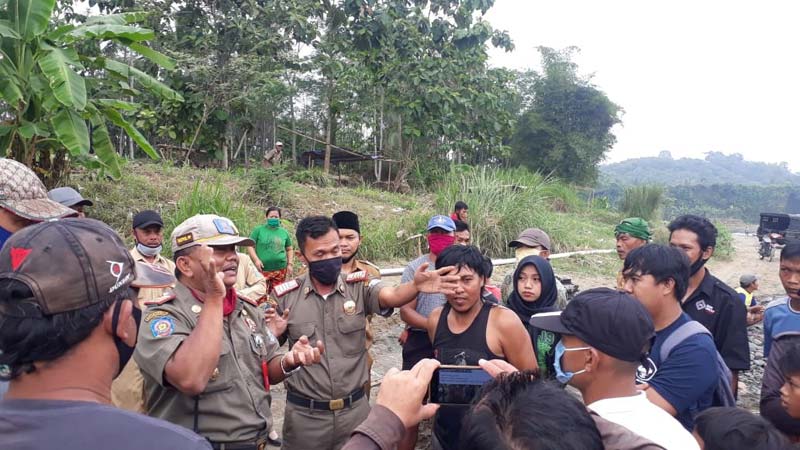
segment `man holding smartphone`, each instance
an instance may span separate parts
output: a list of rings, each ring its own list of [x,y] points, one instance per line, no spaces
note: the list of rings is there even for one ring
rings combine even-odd
[[[428,335],[432,342],[436,358],[444,365],[477,366],[480,359],[491,360],[502,358],[521,370],[529,370],[537,368],[531,341],[524,325],[513,311],[482,301],[481,295],[485,281],[486,266],[483,255],[477,247],[456,245],[447,248],[437,257],[436,268],[451,266],[455,267],[455,274],[458,279],[455,290],[451,293],[446,294],[447,303],[431,312],[427,324]],[[462,420],[468,409],[468,405],[443,405],[437,414],[434,424],[434,436],[443,450],[458,449]]]

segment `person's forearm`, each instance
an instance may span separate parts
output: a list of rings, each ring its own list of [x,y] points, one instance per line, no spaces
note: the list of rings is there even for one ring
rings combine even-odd
[[[388,286],[381,289],[379,293],[379,301],[382,308],[389,308],[400,307],[413,300],[419,292],[413,282],[405,283],[396,286]]]
[[[268,372],[271,385],[279,383],[283,381],[287,378],[283,371],[281,367],[281,361],[285,354],[281,354],[272,358],[268,363]],[[295,367],[286,367],[286,372],[291,372]],[[284,362],[285,365],[289,363]]]
[[[400,316],[403,321],[411,327],[421,329],[426,329],[427,325],[427,318],[418,313],[415,309],[405,306],[400,309]]]
[[[260,262],[260,260],[257,255],[255,251],[254,247],[249,247],[247,248],[248,254],[254,265],[255,264],[257,268],[258,266],[258,262]]]
[[[286,251],[287,267],[291,267],[293,264],[293,260],[292,249],[291,247],[287,247],[285,251]]]
[[[209,380],[218,364],[222,345],[223,321],[222,304],[221,298],[213,301],[206,301],[198,318],[197,326],[181,344],[167,363],[164,370],[166,380],[173,386],[187,395],[196,395],[204,391]]]

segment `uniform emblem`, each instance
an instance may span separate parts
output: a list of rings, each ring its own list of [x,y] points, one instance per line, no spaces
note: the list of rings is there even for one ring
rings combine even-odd
[[[255,333],[257,330],[256,324],[251,318],[247,316],[243,316],[243,319],[245,323],[248,327],[250,329],[251,333]]]
[[[168,312],[164,311],[151,311],[146,314],[144,318],[144,322],[149,322],[154,319],[161,317],[168,316],[169,314]]]
[[[291,280],[278,285],[274,289],[276,297],[281,297],[287,293],[299,288],[299,283],[295,280]]]
[[[196,314],[198,314],[202,311],[202,307],[200,305],[196,304],[191,307],[191,311]]]
[[[193,234],[191,232],[176,237],[176,244],[179,246],[194,242]]]
[[[174,322],[172,317],[167,316],[161,317],[151,323],[150,328],[154,338],[161,338],[171,336],[174,332]]]
[[[354,272],[348,275],[346,278],[347,283],[355,283],[363,281],[365,281],[368,279],[368,275],[366,271],[357,271],[359,272]]]
[[[706,308],[706,304],[705,301],[701,300],[696,303],[696,309],[698,310],[702,310]]]
[[[215,368],[210,377],[210,381],[215,381],[219,376],[220,372],[217,366]]]
[[[640,365],[637,371],[636,376],[636,380],[641,383],[649,382],[656,374],[658,369],[653,360],[648,357],[643,365]]]
[[[348,300],[344,302],[343,309],[345,314],[349,316],[351,316],[355,314],[356,310],[356,303],[352,300]]]

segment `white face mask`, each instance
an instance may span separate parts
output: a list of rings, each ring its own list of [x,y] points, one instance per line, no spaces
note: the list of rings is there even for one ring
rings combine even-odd
[[[140,243],[137,243],[136,248],[139,253],[146,257],[153,257],[159,255],[162,249],[162,245],[158,245],[157,247],[149,247],[144,245]]]
[[[524,258],[528,256],[539,256],[542,250],[528,247],[519,247],[515,249],[515,257],[517,264]]]

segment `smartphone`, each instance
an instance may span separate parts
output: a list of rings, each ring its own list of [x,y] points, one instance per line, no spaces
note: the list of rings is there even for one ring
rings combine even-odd
[[[488,373],[478,366],[457,366],[441,365],[434,373],[429,388],[429,402],[446,405],[469,405],[479,395],[482,386],[492,379]]]

